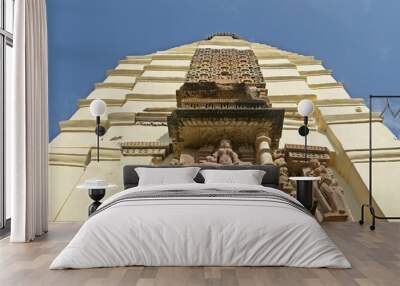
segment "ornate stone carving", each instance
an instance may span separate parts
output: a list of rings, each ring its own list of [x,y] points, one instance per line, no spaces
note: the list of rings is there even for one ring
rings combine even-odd
[[[309,168],[302,169],[305,176],[318,176],[322,179],[318,182],[314,182],[313,189],[314,199],[318,202],[317,213],[320,217],[319,220],[332,221],[345,221],[352,216],[345,201],[343,188],[338,185],[334,172],[331,168],[327,167],[326,163],[322,163],[317,159],[312,159],[309,163]]]
[[[177,102],[177,108],[191,108],[214,109],[229,109],[252,108],[266,108],[271,106],[267,97],[267,91],[264,89],[254,87],[243,83],[221,84],[213,82],[187,82],[176,92]]]
[[[293,169],[296,168],[298,172],[303,166],[308,165],[308,162],[305,162],[305,154],[304,145],[294,144],[285,144],[284,150],[285,154],[285,158],[288,163]],[[328,147],[316,146],[307,146],[307,157],[308,161],[315,159],[322,163],[328,164],[330,161],[330,153]]]
[[[287,154],[288,150],[298,150],[303,145],[294,145],[286,144],[284,150],[276,150],[273,152],[274,164],[280,168],[279,187],[281,190],[296,197],[296,191],[289,178],[289,176],[305,175],[306,176],[317,176],[321,177],[321,180],[313,183],[313,191],[314,199],[317,203],[316,218],[320,221],[344,221],[353,218],[344,198],[344,190],[339,186],[333,170],[327,166],[326,156],[320,157],[325,161],[321,162],[317,159],[310,159],[306,164],[302,161],[294,160],[290,161],[286,161]],[[318,153],[326,152],[327,148],[319,146],[313,146],[313,150]]]
[[[289,171],[287,163],[285,159],[285,155],[283,150],[279,149],[276,149],[272,154],[274,160],[274,164],[279,167],[279,189],[287,193],[292,195],[295,196],[294,188],[290,181],[289,180]]]
[[[170,148],[169,144],[164,144],[160,142],[154,141],[156,142],[148,142],[132,141],[120,142],[122,156],[152,156],[161,160],[165,158],[168,155]]]
[[[217,109],[212,110],[204,109],[178,109],[168,117],[168,122],[169,134],[175,149],[179,144],[183,144],[185,147],[197,149],[207,144],[216,145],[223,138],[229,138],[236,146],[245,145],[254,145],[257,135],[261,132],[265,132],[271,139],[271,149],[277,148],[279,140],[281,136],[284,112],[282,109],[229,109],[225,110]]]
[[[200,164],[201,163],[209,165],[211,164],[214,165],[249,165],[250,163],[243,162],[239,159],[239,155],[233,149],[231,141],[228,139],[222,139],[219,144],[219,147],[211,154],[207,156],[206,156],[205,160],[200,160]]]
[[[224,49],[220,49],[200,48],[202,49],[197,49],[192,59],[191,65],[186,78],[186,82],[213,82],[226,84],[233,83],[243,83],[261,88],[265,88],[265,82],[258,63],[257,58],[252,50]]]
[[[241,164],[245,162],[266,164],[272,162],[270,154],[271,149],[277,148],[281,136],[284,114],[284,109],[271,108],[268,99],[264,80],[256,58],[252,50],[224,49],[197,49],[192,59],[191,65],[187,75],[185,84],[176,92],[177,108],[167,118],[169,134],[171,139],[175,156],[184,164],[199,162],[221,164]],[[268,141],[259,142],[255,143],[260,131],[268,137]],[[221,145],[216,152],[214,149],[217,144]],[[233,151],[232,144],[237,148],[237,152]],[[254,148],[258,152],[256,158]]]

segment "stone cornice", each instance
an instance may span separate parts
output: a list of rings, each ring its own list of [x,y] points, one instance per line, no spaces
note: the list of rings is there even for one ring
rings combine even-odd
[[[308,84],[309,88],[314,89],[321,89],[338,88],[343,88],[343,84],[339,82],[334,82],[332,83],[326,83],[312,84]]]
[[[143,67],[145,71],[187,71],[189,70],[189,66],[182,66],[164,65],[147,65]]]
[[[264,80],[277,82],[282,81],[306,81],[307,77],[305,76],[272,76],[268,77],[264,77]]]
[[[149,64],[151,61],[150,57],[149,59],[138,59],[128,58],[126,59],[121,60],[120,59],[119,64]]]
[[[105,82],[101,83],[97,83],[95,86],[96,89],[106,88],[113,89],[121,89],[132,90],[135,84],[136,83],[120,83],[108,82]]]
[[[265,64],[265,63],[263,64],[259,64],[259,65],[261,69],[264,68],[297,68],[297,66],[295,64],[291,63],[277,63],[273,64],[275,63]]]
[[[324,69],[322,70],[303,71],[299,71],[299,74],[303,76],[314,76],[327,75],[331,75],[332,73],[332,71],[331,70]]]
[[[272,51],[264,51],[263,49],[259,50],[260,49],[254,49],[253,47],[253,52],[254,52],[258,59],[258,60],[267,59],[285,58],[287,58],[287,55],[280,53],[282,52]]]
[[[321,65],[322,63],[322,61],[313,59],[309,59],[295,58],[290,58],[290,60],[293,64],[300,65]]]
[[[148,107],[143,110],[145,112],[166,112],[170,113],[174,111],[175,109],[176,111],[176,107]]]
[[[125,59],[132,60],[147,60],[147,61],[151,60],[151,57],[155,54],[150,54],[146,55],[139,56],[135,55],[129,55],[125,57]]]
[[[198,44],[198,48],[202,48],[201,45],[210,46],[227,46],[244,47],[248,47],[249,49],[251,48],[249,42],[240,40],[228,41],[221,41],[213,40],[211,41],[207,40],[203,40],[205,41],[200,41]]]
[[[167,116],[171,113],[159,112],[138,112],[140,113],[136,113],[135,122],[167,122]]]
[[[303,99],[304,99],[316,100],[317,96],[314,94],[299,94],[297,95],[269,95],[267,96],[269,100],[273,105],[274,102],[278,102],[281,103],[285,102],[289,103],[296,102],[296,103]]]
[[[149,141],[147,142],[133,141],[120,142],[122,156],[154,156],[164,158],[168,153],[170,149],[169,144],[159,142]]]
[[[152,60],[191,60],[193,55],[191,54],[186,55],[178,54],[157,54],[152,56]]]
[[[374,148],[372,152],[373,162],[399,161],[400,161],[400,145],[399,147],[385,148]],[[355,163],[368,163],[369,159],[369,149],[359,149],[355,150],[345,150],[347,155],[352,162]]]
[[[186,80],[185,79],[184,77],[156,77],[142,76],[138,78],[137,77],[136,82],[161,82],[182,83]]]
[[[143,70],[139,70],[123,69],[111,69],[106,72],[107,77],[108,76],[130,76],[135,77],[140,76],[143,72]]]
[[[327,115],[321,116],[328,125],[337,124],[359,123],[365,123],[369,122],[369,113],[367,112],[361,112],[359,113],[343,114]],[[372,112],[372,122],[383,122],[383,120],[380,116],[380,113],[376,112]]]
[[[96,121],[94,120],[95,119],[91,120],[87,119],[89,120],[68,120],[59,122],[60,133],[61,132],[94,132],[96,125]],[[102,125],[108,125],[108,121],[102,121]]]
[[[116,113],[112,113],[108,114],[108,124],[110,127],[113,126],[126,126],[133,125],[135,122],[136,114],[133,112],[114,112]]]
[[[148,100],[167,101],[176,101],[176,95],[174,94],[146,94],[132,93],[126,95],[126,99],[130,101],[133,100]]]
[[[126,101],[126,99],[104,99],[102,98],[103,102],[104,100],[107,106],[112,106],[119,107],[123,105]],[[95,98],[91,99],[89,98],[85,98],[87,99],[80,99],[78,103],[78,107],[81,108],[85,107],[89,107],[92,101],[96,99]]]
[[[288,66],[285,66],[286,64],[275,65],[271,66],[263,64],[259,66],[262,68],[260,69],[268,69],[268,70],[272,69],[276,70],[275,69],[279,70],[280,69],[292,69],[296,71],[297,71],[297,66],[292,64],[288,64]]]
[[[364,105],[365,103],[363,98],[350,98],[346,99],[332,99],[316,100],[315,99],[314,104],[319,107],[325,107],[344,106],[357,106]]]
[[[255,53],[256,55],[258,60],[260,61],[261,60],[278,59],[287,59],[289,58],[285,55],[280,54],[282,53],[276,53],[276,52],[261,54],[256,54],[256,51]]]
[[[48,157],[50,166],[62,166],[75,167],[79,167],[83,168],[87,166],[89,161],[90,156],[88,154],[84,155],[68,154],[55,154],[49,153]]]

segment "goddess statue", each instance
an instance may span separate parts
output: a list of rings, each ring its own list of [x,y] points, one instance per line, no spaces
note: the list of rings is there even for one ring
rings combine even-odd
[[[227,165],[248,165],[251,163],[242,162],[239,158],[238,154],[234,151],[233,152],[231,141],[228,139],[222,139],[219,144],[219,146],[215,152],[213,154],[206,157],[206,160],[202,160],[200,163],[204,164]]]

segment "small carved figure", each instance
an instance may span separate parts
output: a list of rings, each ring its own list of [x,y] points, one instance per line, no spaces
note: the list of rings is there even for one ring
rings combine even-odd
[[[206,160],[202,160],[201,163],[209,164],[228,165],[243,165],[248,163],[246,163],[241,161],[239,158],[238,154],[234,151],[233,152],[231,141],[227,139],[222,139],[220,142],[219,146],[215,152],[213,154],[206,157]]]

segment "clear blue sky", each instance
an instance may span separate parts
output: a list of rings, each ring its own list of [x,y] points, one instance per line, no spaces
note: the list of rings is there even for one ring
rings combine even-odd
[[[344,83],[346,88],[353,97],[367,97],[370,93],[389,94],[400,93],[400,16],[400,0],[375,1],[371,0],[301,0],[180,0],[149,0],[143,1],[121,0],[47,0],[49,44],[49,94],[50,138],[54,138],[59,133],[58,122],[67,119],[76,111],[78,99],[86,97],[91,91],[95,83],[104,80],[106,70],[112,68],[126,55],[143,54],[165,49],[204,38],[212,32],[225,31],[238,33],[248,40],[272,45],[284,49],[307,55],[312,55],[324,62],[325,67],[333,70],[335,79]],[[391,126],[398,135],[399,124],[392,121]]]

